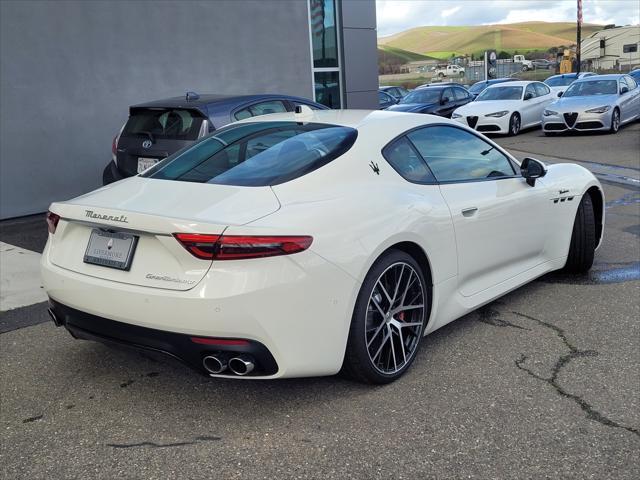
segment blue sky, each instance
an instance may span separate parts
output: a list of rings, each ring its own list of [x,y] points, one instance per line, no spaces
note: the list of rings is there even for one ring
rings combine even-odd
[[[410,0],[376,0],[377,14],[378,36],[390,35],[409,28],[426,25],[473,25],[530,21],[575,21],[577,0]],[[583,0],[583,11],[584,21],[590,23],[627,25],[640,23],[640,0]]]

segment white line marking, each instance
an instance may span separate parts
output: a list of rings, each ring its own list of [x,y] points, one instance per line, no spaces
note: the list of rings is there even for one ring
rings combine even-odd
[[[21,307],[30,305],[48,300],[42,287],[40,273],[40,254],[5,243],[0,241],[0,311],[6,311]]]

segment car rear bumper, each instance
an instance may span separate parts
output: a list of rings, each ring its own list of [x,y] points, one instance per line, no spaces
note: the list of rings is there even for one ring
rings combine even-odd
[[[78,338],[92,337],[101,341],[112,341],[164,352],[181,359],[195,368],[200,368],[203,355],[223,349],[190,345],[189,337],[209,337],[247,340],[252,345],[262,345],[277,366],[275,371],[262,367],[262,374],[251,378],[273,378],[330,375],[338,372],[342,364],[355,299],[360,284],[342,270],[310,251],[288,256],[249,260],[228,261],[218,267],[214,264],[203,280],[189,290],[181,291],[132,285],[103,279],[70,271],[51,264],[49,243],[42,256],[41,265],[43,283],[57,316],[68,319],[64,325]]]
[[[268,349],[259,342],[248,340],[246,344],[236,345],[223,345],[217,344],[213,346],[202,343],[203,339],[199,337],[195,338],[189,335],[148,328],[116,321],[90,314],[72,308],[50,299],[50,312],[57,326],[64,326],[74,338],[122,345],[138,349],[156,351],[178,359],[197,371],[207,373],[203,367],[202,360],[205,355],[213,353],[224,353],[230,356],[241,354],[250,354],[256,359],[257,368],[251,372],[249,376],[267,376],[276,374],[278,370],[277,364]]]
[[[103,172],[103,186],[121,180],[125,178],[118,169],[113,159],[105,168]]]

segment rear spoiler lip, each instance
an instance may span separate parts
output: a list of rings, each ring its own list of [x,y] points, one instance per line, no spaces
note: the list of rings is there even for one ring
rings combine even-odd
[[[176,110],[176,109],[193,111],[198,113],[203,118],[208,118],[208,113],[206,105],[178,105],[174,106],[165,106],[167,107],[157,106],[150,107],[142,106],[129,106],[129,115],[132,115],[135,111],[152,110]]]

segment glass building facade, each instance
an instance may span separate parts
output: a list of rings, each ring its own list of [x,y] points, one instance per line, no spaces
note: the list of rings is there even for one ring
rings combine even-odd
[[[315,100],[331,108],[339,108],[343,107],[340,41],[340,26],[338,22],[339,14],[338,9],[340,5],[336,0],[309,0],[309,12],[314,90]]]

